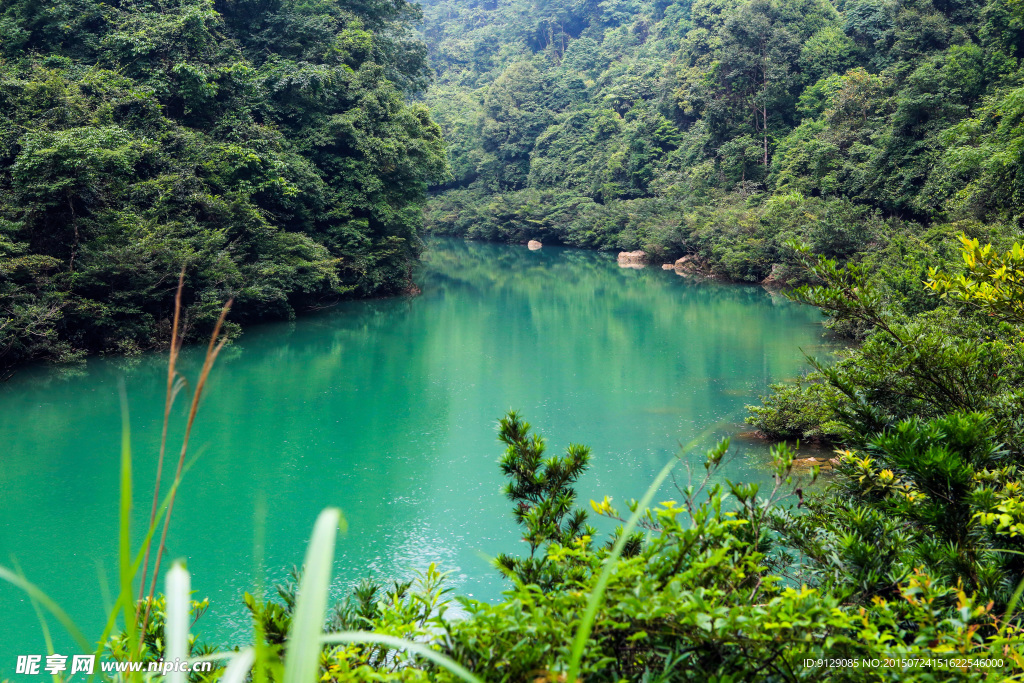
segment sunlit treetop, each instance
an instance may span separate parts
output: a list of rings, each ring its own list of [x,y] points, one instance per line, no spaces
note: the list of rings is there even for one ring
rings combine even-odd
[[[965,235],[960,235],[962,257],[965,265],[965,271],[957,276],[933,268],[929,270],[929,279],[924,285],[944,297],[959,300],[982,309],[990,315],[1018,325],[1024,324],[1024,248],[1018,243],[1001,255],[991,244],[981,245],[978,240],[969,238]]]

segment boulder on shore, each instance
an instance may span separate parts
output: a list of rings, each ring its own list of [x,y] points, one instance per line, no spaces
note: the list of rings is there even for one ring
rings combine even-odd
[[[761,281],[761,285],[768,288],[785,286],[786,282],[785,278],[781,276],[781,272],[782,268],[781,264],[773,264],[769,275]]]
[[[541,249],[543,245],[540,241],[534,240],[530,240],[527,245],[530,250],[536,250]]]
[[[686,274],[691,274],[700,272],[701,266],[699,259],[696,255],[686,255],[675,261],[673,267],[677,273],[681,275]]]
[[[807,470],[816,466],[825,471],[831,470],[837,462],[835,458],[822,458],[809,457],[805,458],[795,458],[792,463],[793,470]]]
[[[629,252],[619,252],[617,258],[618,266],[626,268],[643,268],[647,262],[647,256],[645,252],[640,250]]]

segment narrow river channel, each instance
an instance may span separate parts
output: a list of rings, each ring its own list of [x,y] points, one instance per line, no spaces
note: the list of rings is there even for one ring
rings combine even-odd
[[[803,353],[825,353],[819,313],[761,289],[679,277],[672,271],[619,269],[613,255],[553,247],[540,249],[442,240],[433,243],[418,279],[424,292],[417,297],[351,302],[296,321],[252,328],[222,355],[199,413],[190,453],[198,458],[183,480],[168,539],[169,558],[186,558],[197,597],[209,597],[212,607],[195,628],[202,638],[226,646],[245,639],[249,626],[241,595],[263,577],[272,584],[299,562],[317,512],[328,505],[342,508],[349,530],[339,541],[335,569],[338,594],[363,577],[398,578],[434,562],[450,573],[456,593],[493,600],[504,588],[489,559],[499,552],[522,552],[508,501],[502,497],[496,419],[516,407],[546,438],[551,453],[577,441],[593,447],[593,467],[578,486],[582,503],[608,495],[617,501],[639,496],[680,444],[704,432],[703,446],[741,430],[745,404],[756,402],[769,384],[804,372]],[[117,505],[120,426],[118,384],[125,381],[130,409],[135,468],[135,546],[148,515],[162,416],[165,355],[95,359],[76,371],[28,368],[0,387],[0,566],[16,561],[25,575],[61,604],[90,638],[98,638],[117,578]],[[0,584],[0,679],[14,674],[15,655],[45,652],[41,630],[29,600],[7,584]],[[724,470],[732,479],[763,479],[763,450],[747,443]],[[188,401],[178,399],[169,451],[174,462]],[[200,355],[188,348],[183,365],[186,376],[194,382]],[[51,623],[59,651],[77,653],[56,623]]]

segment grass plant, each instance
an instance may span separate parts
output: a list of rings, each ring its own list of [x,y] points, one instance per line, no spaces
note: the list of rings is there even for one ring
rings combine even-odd
[[[118,523],[118,593],[103,631],[95,645],[91,644],[67,613],[41,590],[17,572],[0,566],[0,578],[21,589],[43,610],[56,618],[72,637],[82,652],[92,652],[98,659],[114,642],[118,654],[130,659],[142,658],[145,646],[145,639],[171,513],[184,471],[190,436],[198,410],[199,402],[216,359],[228,338],[220,333],[232,302],[225,304],[213,329],[193,395],[174,479],[161,501],[160,480],[172,407],[176,395],[186,383],[177,371],[177,360],[180,349],[180,325],[181,295],[184,284],[184,269],[178,283],[168,367],[167,393],[165,400],[163,428],[150,520],[140,548],[133,552],[131,541],[131,517],[133,482],[130,420],[125,386],[120,386],[122,421],[120,456]],[[143,595],[154,535],[162,522],[163,527],[153,569],[149,594],[144,600],[134,598],[134,586],[138,577],[139,595]],[[123,621],[123,631],[112,640],[119,614]],[[181,582],[182,568],[168,573],[169,577]],[[49,629],[44,617],[39,615],[45,637]],[[46,636],[48,654],[52,654],[53,649]],[[183,641],[174,641],[176,648]]]
[[[321,512],[314,527],[313,534],[306,552],[304,569],[288,640],[283,683],[308,683],[317,679],[321,646],[320,638],[326,614],[336,536],[343,519],[341,511],[336,508],[327,508]]]
[[[156,557],[149,594],[145,606],[146,610],[142,621],[141,632],[145,633],[154,597],[156,582],[158,576],[175,499],[176,487],[180,482],[191,435],[201,396],[215,361],[227,340],[227,336],[219,337],[222,327],[233,301],[229,300],[223,307],[210,338],[199,377],[193,395],[174,479],[175,486],[169,500]],[[175,393],[169,388],[173,385],[172,376],[177,355],[173,341],[169,363],[168,392],[163,431],[166,435],[168,418]],[[180,295],[183,284],[183,277],[179,282],[174,328],[178,323],[178,313],[180,309]],[[146,541],[146,554],[148,558],[150,540]],[[160,459],[162,463],[164,449],[162,440]],[[159,480],[155,487],[154,498],[159,490]],[[176,341],[176,334],[171,338]]]
[[[168,431],[171,408],[178,392],[184,385],[184,380],[176,371],[177,360],[180,347],[178,332],[179,328],[181,308],[181,296],[184,283],[185,267],[181,272],[175,297],[171,343],[170,341],[167,375],[167,381],[160,447],[155,478],[152,505],[149,521],[151,527],[155,524],[163,466],[165,457]],[[146,549],[139,586],[138,601],[143,600],[151,546],[148,541],[145,545]]]

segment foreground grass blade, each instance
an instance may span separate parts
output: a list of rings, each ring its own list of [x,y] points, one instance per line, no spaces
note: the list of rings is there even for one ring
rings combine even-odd
[[[88,652],[92,650],[92,646],[68,615],[51,599],[36,586],[6,567],[0,566],[0,579],[5,581],[19,588],[39,603],[39,605],[51,614],[60,622],[82,652]]]
[[[169,354],[167,380],[161,440],[157,467],[155,479],[152,506],[149,525],[153,526],[155,522],[164,461],[165,457],[171,408],[178,391],[183,385],[183,379],[177,376],[176,365],[179,349],[178,337],[182,295],[186,270],[183,264],[176,291],[172,333]],[[146,550],[143,564],[138,597],[138,601],[142,600],[145,593],[146,573],[148,569],[151,543],[148,539],[145,545]]]
[[[102,655],[107,641],[115,626],[116,620],[123,606],[128,605],[131,609],[133,600],[130,592],[120,592],[110,612],[102,634],[98,641],[90,643],[72,620],[55,602],[18,572],[0,566],[0,580],[4,580],[21,589],[58,620],[73,639],[82,652],[91,652],[98,657]],[[154,524],[150,527],[144,540],[148,542],[154,533],[167,507],[168,501],[178,485],[174,484],[158,510],[158,515]],[[136,574],[143,558],[144,547],[138,551],[127,573],[132,576]],[[89,679],[93,680],[97,674]]]
[[[29,594],[30,602],[39,622],[43,636],[47,655],[51,655],[55,653],[52,639],[45,615],[38,601]],[[25,575],[16,559],[12,558],[12,562],[15,571],[22,579],[26,579]],[[58,676],[53,673],[53,679],[56,683],[60,683]]]
[[[238,652],[235,656],[231,658],[224,672],[223,676],[219,679],[219,683],[243,683],[246,679],[255,661],[255,652],[253,648],[247,648]]]
[[[102,634],[94,648],[94,654],[98,657],[102,655],[106,642],[116,626],[116,619],[124,603],[132,604],[133,597],[120,591],[110,612]],[[156,522],[148,530],[143,540],[143,546],[139,549],[131,566],[131,572],[133,576],[137,573],[143,559],[143,554],[159,523],[166,511],[169,499],[177,488],[177,484],[172,484],[171,489],[165,498],[158,511],[158,516]]]
[[[226,335],[217,343],[222,326],[234,300],[230,298],[222,309],[214,328],[208,345],[202,369],[194,391],[183,438],[174,480],[175,484],[180,483],[189,443],[201,396],[215,360],[227,341]],[[175,496],[171,495],[169,502],[158,546],[149,593],[142,622],[141,630],[145,633],[148,622],[164,551],[175,500]]]
[[[122,378],[119,388],[121,396],[122,430],[120,481],[119,527],[119,580],[121,595],[131,595],[134,576],[130,539],[132,495],[132,463],[130,429],[130,423],[126,387]],[[125,631],[129,643],[135,643],[136,617],[133,605],[129,599],[122,602]],[[141,637],[138,652],[141,653]]]
[[[369,632],[354,631],[333,633],[323,636],[321,643],[326,644],[377,644],[407,651],[422,657],[431,661],[467,683],[482,683],[479,678],[456,662],[442,654],[421,644],[391,636]]]
[[[648,489],[624,527],[609,556],[605,561],[604,567],[594,588],[589,597],[583,618],[577,630],[572,647],[567,682],[574,683],[577,679],[584,649],[591,633],[598,609],[603,598],[605,590],[626,542],[655,495],[673,468],[680,462],[674,457],[661,471]]]
[[[190,622],[189,600],[190,596],[190,575],[180,562],[175,562],[166,575],[166,611],[165,634],[166,644],[165,661],[184,661],[188,655],[188,641]],[[186,676],[184,672],[175,670],[170,672],[166,679],[168,683],[186,683]]]
[[[336,538],[342,521],[341,511],[336,508],[326,508],[320,514],[315,524],[311,540],[306,552],[304,568],[288,638],[283,683],[314,683],[318,679],[320,640],[326,612]]]

